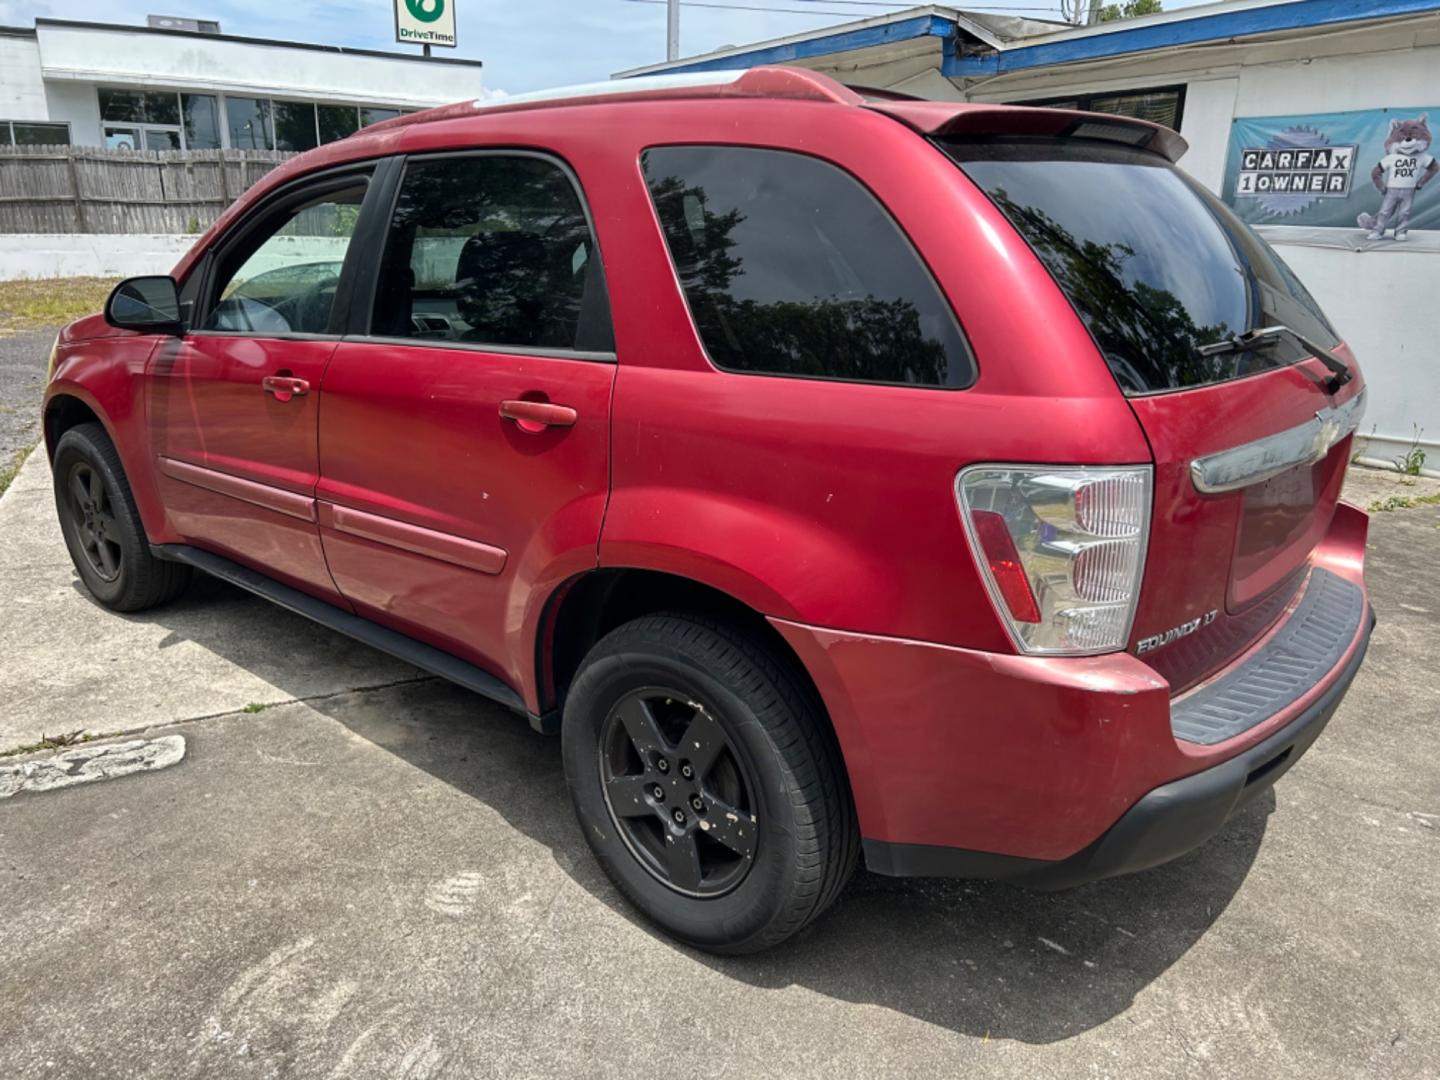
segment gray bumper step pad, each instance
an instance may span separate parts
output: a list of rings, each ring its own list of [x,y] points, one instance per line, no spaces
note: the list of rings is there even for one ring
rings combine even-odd
[[[1365,610],[1363,589],[1328,570],[1315,569],[1300,604],[1277,633],[1254,654],[1230,673],[1172,703],[1172,730],[1175,737],[1195,744],[1210,745],[1235,737],[1281,711],[1315,687],[1336,665],[1359,631]]]

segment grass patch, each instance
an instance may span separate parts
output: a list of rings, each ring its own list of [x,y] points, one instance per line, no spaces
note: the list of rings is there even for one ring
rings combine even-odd
[[[10,336],[18,332],[51,328],[101,310],[108,295],[118,279],[89,277],[45,278],[0,282],[0,337]]]
[[[3,495],[13,481],[34,447],[33,446],[16,451],[12,460],[8,465],[0,466],[0,495]]]
[[[242,712],[248,714],[260,713],[271,706],[263,703],[248,703],[243,707]]]
[[[1413,496],[1403,495],[1388,496],[1384,499],[1375,501],[1369,504],[1367,510],[1372,513],[1415,508],[1427,506],[1440,506],[1440,493]]]
[[[107,736],[103,733],[91,734],[82,730],[72,732],[49,735],[42,734],[40,741],[5,751],[0,751],[0,758],[9,757],[84,744]]]

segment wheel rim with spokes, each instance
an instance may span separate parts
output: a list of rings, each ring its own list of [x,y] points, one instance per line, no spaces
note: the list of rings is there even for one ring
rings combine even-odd
[[[70,470],[66,489],[72,520],[80,547],[91,569],[104,581],[114,581],[120,574],[121,545],[108,486],[99,470],[84,461],[74,463]]]
[[[737,887],[753,865],[758,843],[756,790],[744,761],[713,712],[688,695],[667,687],[646,687],[625,693],[612,708],[601,731],[600,778],[607,807],[620,836],[640,864],[661,883],[684,895],[709,898],[721,895]]]

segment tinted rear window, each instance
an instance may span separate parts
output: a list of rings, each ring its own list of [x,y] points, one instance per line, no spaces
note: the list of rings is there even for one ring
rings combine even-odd
[[[652,148],[642,158],[650,193],[693,318],[711,360],[720,368],[753,373],[955,388],[972,383],[975,372],[955,317],[925,266],[889,214],[857,180],[834,165],[797,153],[743,147],[701,146]]]
[[[986,193],[1024,237],[1070,299],[1126,393],[1147,393],[1211,384],[1290,364],[1308,354],[1288,337],[1263,350],[1201,357],[1198,348],[1262,326],[1285,325],[1328,346],[1336,338],[1312,298],[1276,253],[1225,206],[1158,155],[1112,144],[1063,139],[943,143],[943,147]]]

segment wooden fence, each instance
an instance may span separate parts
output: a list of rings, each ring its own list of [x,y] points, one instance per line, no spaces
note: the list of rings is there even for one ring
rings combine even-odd
[[[77,146],[0,146],[0,233],[195,233],[209,226],[232,201],[292,153],[261,150],[123,151]]]

